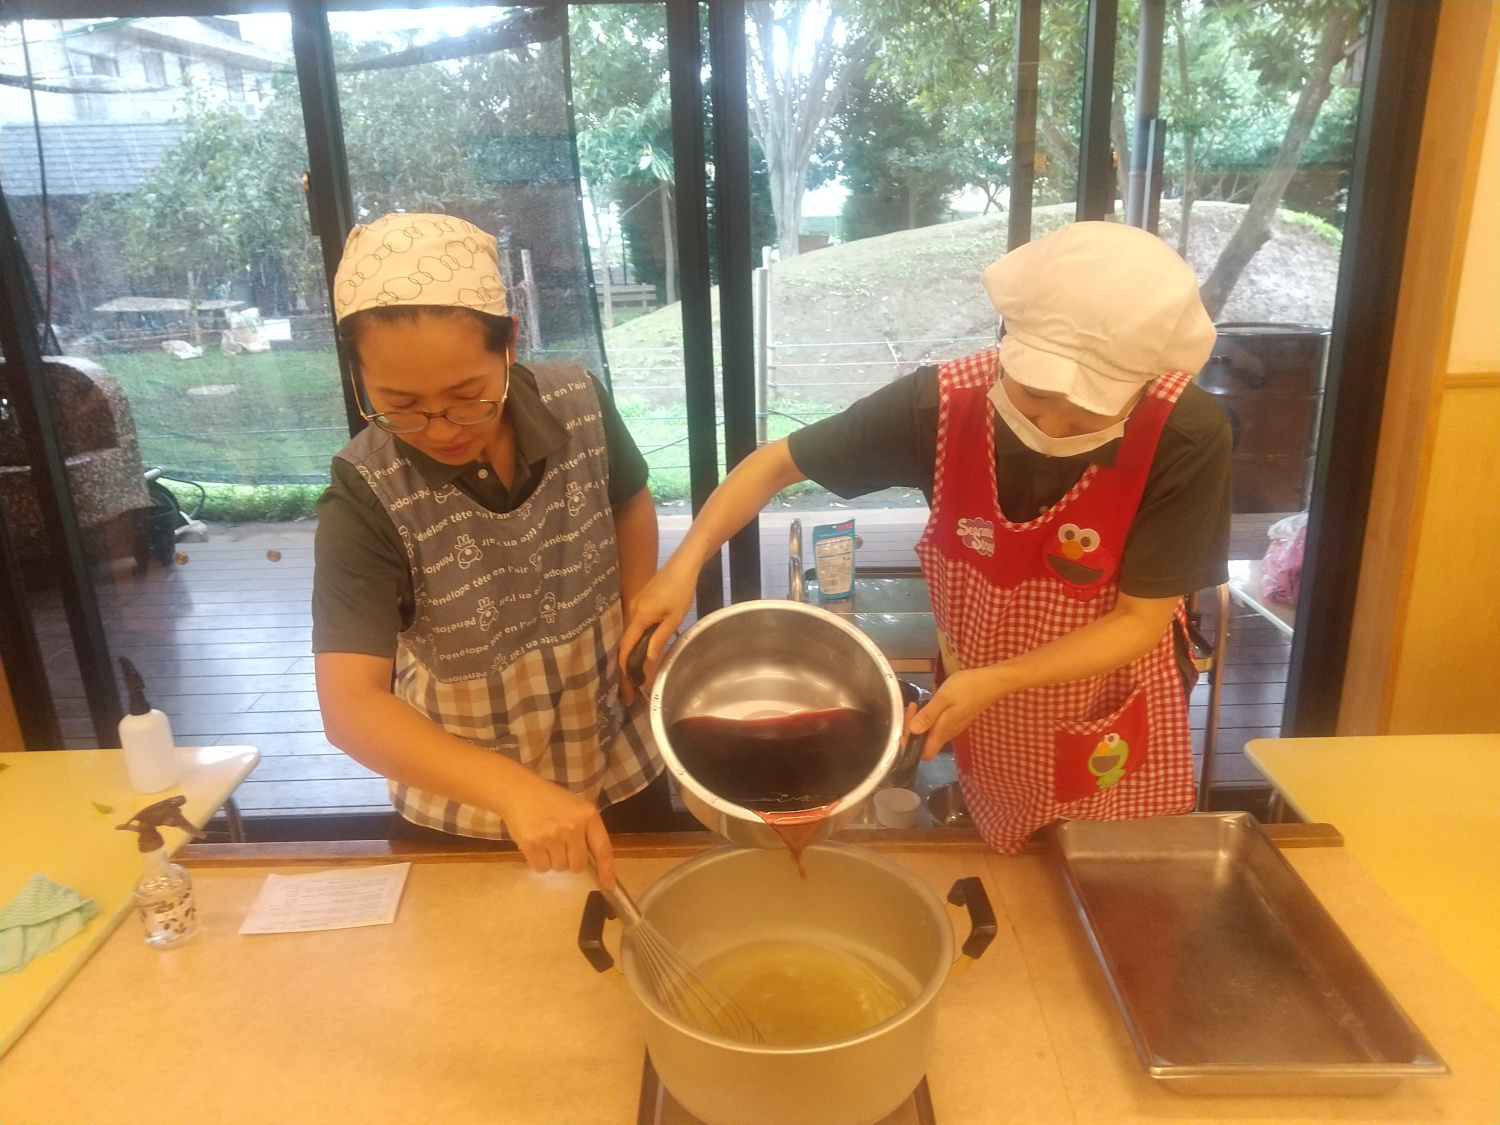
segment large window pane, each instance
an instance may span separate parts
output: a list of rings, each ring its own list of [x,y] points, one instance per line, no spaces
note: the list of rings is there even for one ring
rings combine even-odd
[[[603,337],[617,403],[650,467],[652,493],[666,512],[685,512],[690,494],[676,227],[676,165],[672,142],[664,4],[613,5],[585,4],[570,8],[570,53],[582,189]]]
[[[1295,607],[1267,598],[1259,570],[1271,527],[1308,507],[1328,331],[1332,321],[1364,52],[1362,5],[1309,5],[1288,1],[1233,8],[1194,0],[1169,0],[1161,33],[1159,130],[1163,159],[1158,233],[1193,265],[1206,307],[1221,329],[1214,356],[1197,380],[1229,412],[1234,432],[1232,578],[1235,589],[1220,728],[1221,784],[1257,787],[1263,781],[1240,752],[1247,739],[1279,734]],[[1135,81],[1141,41],[1138,3],[1121,4],[1112,135],[1119,159],[1121,200],[1137,137]],[[1201,728],[1208,704],[1206,683],[1194,694],[1194,725]]]
[[[383,786],[325,743],[313,693],[309,650],[312,504],[347,433],[317,243],[311,237],[301,179],[308,160],[286,15],[31,21],[4,26],[0,62],[8,74],[32,75],[36,94],[19,84],[0,87],[0,174],[55,340],[46,378],[110,648],[136,663],[183,744],[252,743],[267,759],[239,793],[248,813],[277,806],[289,786],[300,786],[318,805],[383,803]],[[93,744],[19,432],[7,428],[1,479],[8,526],[35,590],[34,604],[69,746]],[[172,495],[201,523],[184,528]],[[147,469],[167,473],[148,488]]]
[[[511,312],[517,316],[521,359],[576,361],[603,375],[588,274],[568,109],[563,12],[474,7],[332,13],[329,18],[339,73],[340,102],[357,221],[368,221],[390,211],[430,211],[456,215],[496,235]]]

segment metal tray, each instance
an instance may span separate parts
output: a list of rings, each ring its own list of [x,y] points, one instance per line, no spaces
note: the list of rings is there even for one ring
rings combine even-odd
[[[1049,830],[1068,888],[1146,1072],[1175,1092],[1202,1094],[1384,1093],[1401,1078],[1447,1076],[1448,1068],[1254,819],[1242,813],[1202,814],[1113,822],[1068,821]]]

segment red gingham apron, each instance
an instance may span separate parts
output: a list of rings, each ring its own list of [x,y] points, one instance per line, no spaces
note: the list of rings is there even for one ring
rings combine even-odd
[[[940,367],[940,412],[932,510],[917,551],[929,586],[948,671],[994,664],[1040,647],[1107,614],[1117,604],[1119,559],[1142,496],[1161,429],[1191,376],[1174,371],[1155,380],[1132,412],[1114,466],[1091,464],[1065,497],[1028,523],[1011,523],[1000,510],[995,477],[994,416],[987,394],[998,375],[998,353],[991,350],[945,363]],[[1123,819],[1187,811],[1195,799],[1191,740],[1184,692],[1170,628],[1150,652],[1120,669],[1094,677],[1017,692],[988,707],[954,743],[965,799],[983,838],[1000,852],[1017,852],[1033,830],[1058,818]]]

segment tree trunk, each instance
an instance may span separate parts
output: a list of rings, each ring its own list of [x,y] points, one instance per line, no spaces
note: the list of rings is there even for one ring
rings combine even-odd
[[[1271,223],[1312,131],[1320,108],[1332,89],[1330,77],[1357,22],[1359,12],[1342,4],[1331,4],[1312,66],[1300,94],[1278,155],[1257,186],[1244,217],[1217,260],[1208,279],[1201,285],[1200,294],[1210,317],[1217,320],[1243,270],[1263,244],[1271,237]]]
[[[676,269],[677,265],[671,206],[669,196],[669,184],[664,180],[658,187],[664,240],[665,290],[665,304],[676,303]]]
[[[801,210],[808,168],[822,123],[840,107],[848,74],[860,64],[858,58],[841,60],[835,33],[838,16],[825,5],[826,20],[815,42],[803,39],[803,4],[756,2],[745,6],[751,29],[748,41],[752,79],[749,125],[766,159],[780,260],[789,260],[799,252]],[[785,42],[778,48],[775,35],[779,27]]]
[[[1129,200],[1129,172],[1131,165],[1131,145],[1123,108],[1123,101],[1117,90],[1112,102],[1110,130],[1115,163],[1116,193],[1119,200]],[[1113,200],[1109,212],[1114,214],[1115,208]]]
[[[785,166],[785,161],[778,161],[771,171],[771,193],[776,222],[779,257],[784,262],[799,254],[800,244],[800,212],[805,176],[805,168],[799,172],[795,172]]]
[[[610,260],[608,242],[604,232],[593,184],[588,184],[588,198],[595,225],[595,230],[599,245],[599,251],[603,267],[603,303],[602,316],[605,328],[613,328],[614,318],[612,298],[612,268]]]
[[[1184,134],[1183,141],[1184,160],[1181,193],[1181,211],[1178,236],[1178,253],[1186,260],[1188,255],[1189,235],[1192,207],[1195,200],[1195,177],[1196,173],[1195,136],[1193,132],[1189,131]]]
[[[1049,169],[1049,174],[1060,180],[1076,182],[1079,158],[1078,144],[1058,125],[1056,121],[1038,107],[1038,122],[1041,133],[1046,142],[1052,160],[1061,162],[1064,166],[1061,172],[1053,174]]]
[[[187,273],[188,289],[188,318],[191,343],[195,346],[201,346],[201,331],[198,314],[199,300],[196,272],[188,269]]]
[[[1192,207],[1195,199],[1196,155],[1195,150],[1196,126],[1196,121],[1184,129],[1183,142],[1184,157],[1180,215],[1177,250],[1182,258],[1187,261]],[[1179,13],[1174,22],[1180,83],[1184,98],[1191,87],[1190,71],[1184,25]]]

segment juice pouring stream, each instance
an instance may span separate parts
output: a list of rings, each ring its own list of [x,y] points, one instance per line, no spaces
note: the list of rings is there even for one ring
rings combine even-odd
[[[862,709],[843,707],[795,712],[784,715],[738,719],[715,716],[692,716],[676,721],[671,729],[672,746],[686,769],[711,791],[757,814],[783,840],[801,870],[801,853],[817,837],[820,825],[844,795],[859,786],[880,759],[880,723]]]

